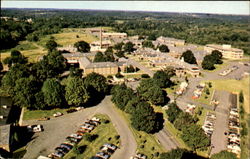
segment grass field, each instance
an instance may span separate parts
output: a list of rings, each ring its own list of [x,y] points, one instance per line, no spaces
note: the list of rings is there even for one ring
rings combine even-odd
[[[55,39],[55,40],[59,45],[60,46],[64,46],[73,45],[75,42],[83,40],[89,43],[90,43],[99,39],[98,38],[85,32],[85,28],[64,28],[66,29],[62,29],[62,31],[60,33],[48,35],[41,38],[38,42],[20,41],[18,45],[14,48],[13,49],[16,49],[20,51],[24,56],[28,57],[29,62],[37,62],[39,57],[43,55],[47,54],[47,50],[45,49],[45,45],[46,43],[50,38],[52,35]],[[1,60],[5,59],[5,58],[10,56],[11,49],[8,50],[5,50],[1,52]],[[110,28],[107,27],[108,31]],[[79,38],[76,37],[78,34]]]
[[[244,96],[244,108],[247,113],[250,113],[249,103],[250,91],[250,86],[249,81],[250,83],[250,78],[249,76],[245,78],[244,78],[241,80],[236,80],[232,79],[226,80],[214,80],[209,82],[211,82],[214,89],[230,91],[231,92],[237,92],[239,93],[242,89]]]
[[[164,148],[158,143],[156,138],[154,135],[145,133],[145,132],[135,130],[131,125],[130,120],[130,115],[120,110],[114,106],[117,111],[120,115],[124,117],[124,118],[127,122],[130,129],[134,135],[135,139],[137,143],[137,151],[138,153],[142,153],[148,156],[148,158],[153,159],[157,159],[158,157],[153,156],[156,152],[160,153],[164,152]]]
[[[81,159],[85,158],[88,159],[95,155],[98,151],[99,153],[99,149],[103,144],[107,143],[111,143],[116,145],[119,146],[120,141],[121,140],[115,137],[118,135],[112,123],[111,122],[107,123],[103,123],[103,122],[95,128],[90,134],[94,134],[99,136],[93,141],[91,142],[85,140],[84,138],[79,142],[78,147],[86,145],[86,149],[85,150],[82,154],[78,154],[73,150],[72,150],[62,158],[66,159],[70,159],[73,157],[75,157]],[[110,121],[109,117],[105,115],[99,114],[98,114],[94,116],[101,119],[101,121],[108,120]]]
[[[211,88],[207,87],[209,90],[210,94],[208,96],[205,91],[203,91],[201,96],[197,99],[192,99],[194,100],[201,103],[205,104],[210,105],[210,100],[211,102],[212,95],[214,91],[214,88]]]
[[[46,110],[29,110],[25,109],[24,113],[23,120],[30,120],[37,119],[45,117],[52,117],[54,113],[59,112],[63,113],[64,114],[68,113],[66,111],[69,109],[62,109],[56,108],[58,109]]]

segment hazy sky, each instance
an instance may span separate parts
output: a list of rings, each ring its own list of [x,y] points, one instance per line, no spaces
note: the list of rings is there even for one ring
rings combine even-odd
[[[250,1],[21,1],[1,0],[1,7],[4,8],[54,8],[77,9],[91,9],[114,10],[128,10],[151,11],[156,11],[177,12],[181,12],[204,13],[213,13],[230,14],[234,14],[249,15],[249,11]]]

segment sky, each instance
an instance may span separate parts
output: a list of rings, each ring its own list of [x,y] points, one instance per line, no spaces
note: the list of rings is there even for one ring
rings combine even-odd
[[[250,1],[19,1],[5,0],[1,0],[1,7],[4,8],[51,8],[74,9],[86,9],[109,10],[113,10],[146,11],[158,11],[173,12],[196,13],[203,13],[226,14],[249,15],[250,9]]]

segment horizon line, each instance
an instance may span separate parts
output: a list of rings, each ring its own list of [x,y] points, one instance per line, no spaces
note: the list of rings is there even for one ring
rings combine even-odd
[[[173,11],[159,11],[143,10],[128,10],[112,9],[91,9],[75,8],[36,8],[26,7],[28,8],[22,7],[1,7],[1,9],[40,9],[57,10],[55,9],[62,10],[81,10],[98,11],[112,11],[129,12],[149,12],[166,13],[170,13],[187,14],[207,14],[220,15],[224,15],[241,16],[250,16],[250,14],[241,14],[225,13],[214,13],[202,12],[204,13],[200,12],[187,12],[183,11],[181,12],[175,11],[177,12]]]

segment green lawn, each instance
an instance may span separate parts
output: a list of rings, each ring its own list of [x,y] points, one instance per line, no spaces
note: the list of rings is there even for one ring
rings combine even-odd
[[[111,122],[107,123],[102,122],[105,120],[109,120],[110,121],[109,117],[106,115],[101,114],[97,114],[96,117],[101,119],[102,123],[95,128],[90,134],[95,134],[99,136],[93,141],[91,142],[85,140],[84,138],[79,142],[78,147],[86,145],[86,149],[85,150],[82,154],[78,154],[73,150],[72,150],[67,154],[64,157],[64,159],[70,159],[73,157],[75,157],[81,159],[85,158],[88,159],[95,155],[98,151],[99,153],[99,149],[103,144],[107,143],[111,143],[116,145],[119,146],[120,141],[121,140],[114,137],[118,135],[112,123]]]
[[[210,105],[210,101],[213,99],[211,99],[213,95],[214,89],[213,85],[210,89],[207,85],[206,83],[206,87],[202,93],[202,95],[197,99],[192,99],[194,100],[200,103],[201,103],[205,104]],[[208,94],[206,94],[205,89],[208,88],[210,93]]]
[[[244,108],[246,112],[246,113],[250,113],[249,101],[250,93],[250,87],[249,80],[250,82],[250,78],[249,76],[246,78],[241,79],[243,80],[236,80],[232,79],[226,80],[216,80],[210,81],[211,82],[214,89],[230,91],[231,92],[235,92],[239,93],[242,89],[243,92],[245,101],[244,102]],[[208,82],[208,81],[202,81],[204,82]]]
[[[134,135],[135,139],[137,143],[137,151],[138,153],[142,153],[148,156],[148,158],[153,159],[157,159],[158,157],[151,156],[158,152],[160,153],[164,152],[164,148],[158,143],[156,138],[155,135],[145,133],[145,132],[135,130],[131,125],[130,120],[130,115],[120,110],[114,106],[116,110],[127,122],[130,129]]]
[[[23,120],[32,120],[41,118],[46,117],[53,117],[53,114],[57,112],[60,112],[64,114],[68,113],[66,111],[69,109],[62,109],[56,108],[58,109],[46,110],[31,110],[25,109],[24,113]]]

